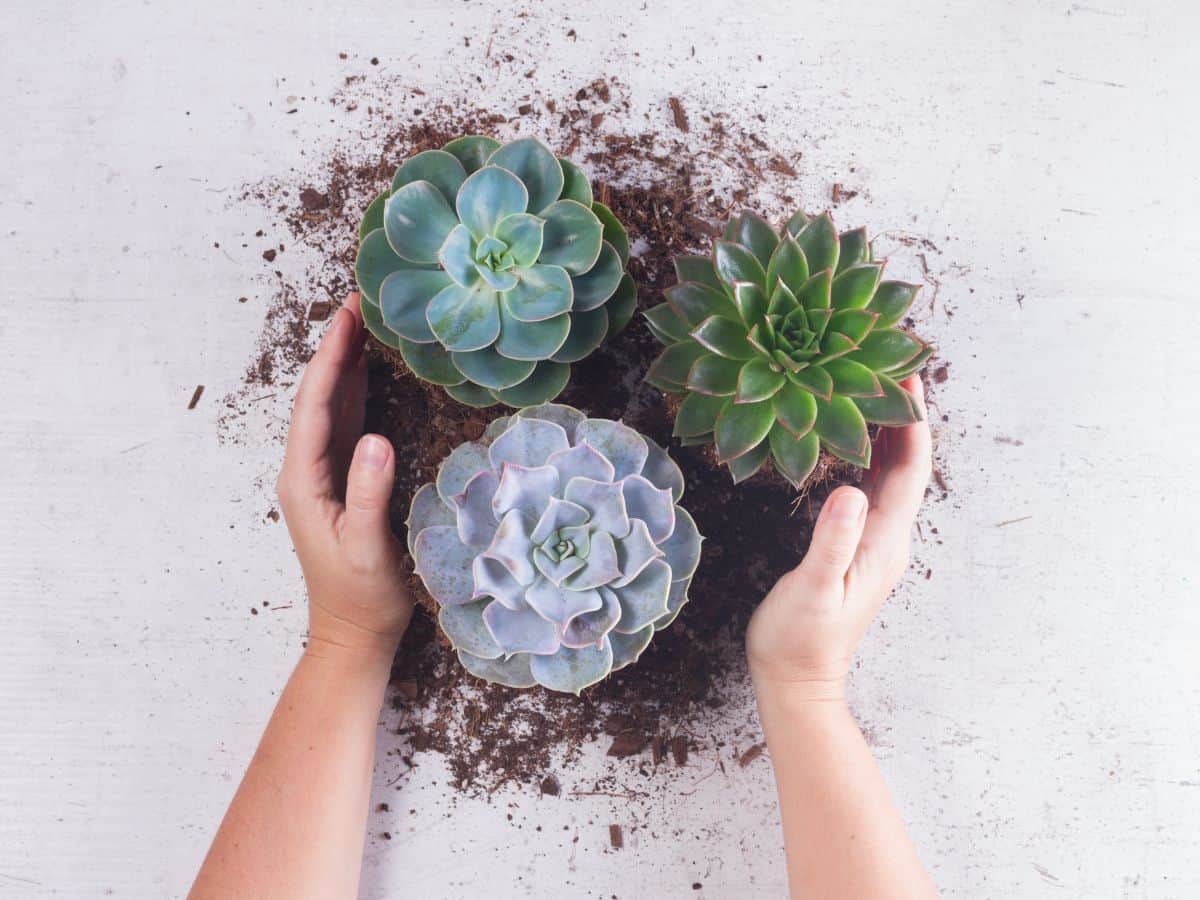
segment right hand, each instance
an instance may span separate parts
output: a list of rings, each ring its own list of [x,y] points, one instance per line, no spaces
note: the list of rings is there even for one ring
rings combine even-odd
[[[882,429],[873,449],[872,465],[863,483],[864,490],[844,485],[829,495],[816,522],[810,548],[798,567],[781,578],[751,618],[746,638],[748,662],[757,691],[778,689],[810,699],[841,699],[854,652],[882,604],[907,569],[912,526],[931,473],[931,442],[920,379],[914,374],[902,384],[916,398],[923,415],[922,421],[905,427]]]

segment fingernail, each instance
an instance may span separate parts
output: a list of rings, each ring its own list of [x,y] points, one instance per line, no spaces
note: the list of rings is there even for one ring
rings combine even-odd
[[[346,316],[342,315],[342,310],[339,309],[335,314],[326,332],[325,337],[329,338],[335,335],[346,327]]]
[[[840,493],[833,499],[830,511],[830,519],[839,524],[847,525],[856,523],[865,511],[866,503],[865,495],[856,490],[848,490]]]
[[[389,450],[388,443],[381,437],[374,435],[367,435],[360,441],[358,452],[360,463],[368,469],[375,471],[382,471],[386,466],[388,460]]]

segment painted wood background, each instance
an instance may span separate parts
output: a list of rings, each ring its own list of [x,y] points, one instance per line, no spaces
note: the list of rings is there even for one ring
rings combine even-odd
[[[291,96],[326,96],[372,58],[433,96],[483,75],[478,96],[504,113],[531,87],[558,92],[606,74],[628,85],[633,120],[670,126],[669,95],[806,144],[796,190],[819,208],[835,181],[860,191],[838,221],[931,239],[941,300],[922,320],[952,367],[939,395],[941,461],[951,494],[925,511],[916,568],[867,639],[852,696],[922,852],[946,897],[1192,898],[1200,895],[1200,607],[1195,580],[1200,306],[1194,281],[1200,248],[1199,7],[1189,2],[823,3],[797,2],[301,2],[214,0],[201,4],[14,0],[5,6],[0,65],[0,575],[0,898],[182,897],[295,656],[304,627],[302,583],[282,526],[265,519],[281,448],[267,428],[237,443],[219,441],[220,398],[238,386],[264,315],[254,253],[212,246],[258,221],[232,198],[242,184],[306,164],[348,124],[316,103],[287,116]],[[780,840],[768,760],[718,770],[724,747],[637,799],[503,791],[484,801],[455,797],[432,756],[398,788],[381,766],[362,896],[752,898],[784,895]],[[599,746],[562,778],[569,789],[606,774],[645,787],[633,764],[605,759]],[[484,51],[530,58],[531,80],[482,67]],[[263,423],[281,421],[287,392],[264,405]],[[625,848],[609,847],[608,823],[626,822]],[[753,732],[750,700],[726,716]],[[195,410],[185,408],[197,383],[207,387]],[[250,617],[263,600],[288,608]]]

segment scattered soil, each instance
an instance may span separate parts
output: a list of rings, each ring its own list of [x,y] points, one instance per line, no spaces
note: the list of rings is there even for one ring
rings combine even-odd
[[[196,408],[204,392],[205,386],[201,384],[196,386],[187,405],[187,410],[192,410]]]
[[[707,539],[688,605],[674,625],[657,636],[639,662],[576,697],[535,690],[522,692],[480,682],[465,672],[441,640],[429,611],[433,605],[410,570],[411,590],[422,602],[396,659],[388,727],[405,739],[392,760],[395,783],[427,753],[441,754],[458,789],[485,793],[515,781],[551,797],[561,792],[558,777],[587,743],[605,739],[610,757],[627,760],[647,779],[687,768],[691,751],[720,745],[708,726],[748,690],[742,641],[749,614],[774,581],[803,557],[815,513],[832,486],[857,480],[858,471],[826,458],[802,498],[769,472],[735,488],[708,448],[681,448],[670,443],[671,411],[663,395],[640,379],[661,348],[637,317],[625,332],[574,368],[572,381],[560,399],[596,416],[620,419],[668,446],[688,481],[683,502]],[[521,97],[511,116],[451,98],[438,102],[377,69],[349,77],[327,102],[357,119],[352,138],[312,152],[310,169],[246,188],[235,201],[265,209],[270,223],[255,233],[268,263],[282,261],[285,246],[303,249],[303,264],[271,269],[262,277],[268,302],[262,334],[242,388],[227,398],[221,431],[227,440],[244,440],[264,387],[292,385],[311,354],[316,323],[328,317],[352,289],[357,229],[362,212],[407,156],[467,133],[492,134],[503,139],[532,133],[588,170],[596,195],[624,222],[635,245],[630,270],[638,285],[640,310],[660,302],[662,289],[674,282],[673,256],[706,250],[733,209],[746,205],[778,219],[801,204],[788,192],[802,155],[797,147],[773,147],[722,114],[684,109],[679,98],[669,98],[659,129],[638,110],[634,115],[623,86],[610,78],[552,96]],[[410,497],[455,445],[478,436],[501,409],[471,410],[409,374],[398,358],[373,343],[368,349],[370,380],[366,427],[391,439],[399,461],[392,522],[401,536]],[[402,96],[422,106],[406,111],[393,101]],[[753,747],[739,757],[743,767],[757,755]],[[614,826],[612,845],[621,847],[620,827]]]

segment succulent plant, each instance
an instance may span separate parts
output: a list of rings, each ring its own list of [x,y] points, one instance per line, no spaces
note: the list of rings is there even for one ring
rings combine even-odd
[[[380,342],[397,350],[417,377],[444,387],[454,399],[478,407],[500,402],[516,407],[543,403],[557,396],[569,380],[570,364],[584,358],[629,322],[636,304],[636,287],[626,271],[630,243],[623,227],[608,207],[594,200],[588,177],[576,166],[529,137],[503,145],[489,137],[467,136],[409,158],[398,168],[390,188],[370,203],[360,227],[356,272],[366,326]]]
[[[898,281],[881,281],[883,262],[874,260],[864,228],[838,234],[828,213],[811,219],[798,211],[777,234],[764,219],[750,212],[731,219],[710,257],[682,256],[674,260],[679,283],[666,290],[667,301],[645,312],[650,329],[667,346],[648,371],[647,382],[681,398],[673,431],[684,445],[714,443],[718,460],[727,465],[736,483],[752,476],[770,458],[776,471],[799,488],[815,468],[821,449],[858,466],[869,467],[871,447],[867,423],[896,426],[918,422],[922,413],[898,381],[918,370],[933,353],[932,347],[898,327],[919,287]]]
[[[539,684],[552,690],[576,693],[637,659],[657,631],[672,623],[687,599],[688,586],[699,560],[702,539],[691,516],[677,504],[685,486],[681,471],[658,444],[619,422],[590,418],[568,405],[544,404],[493,421],[480,440],[459,444],[441,464],[435,482],[423,485],[413,497],[408,522],[408,542],[418,575],[439,606],[439,623],[467,671],[488,681],[524,689]]]

